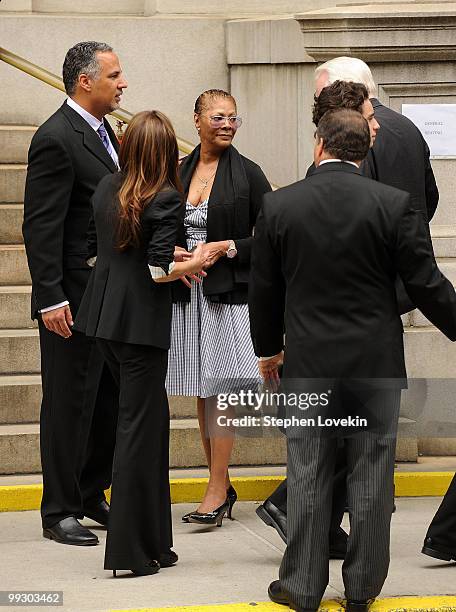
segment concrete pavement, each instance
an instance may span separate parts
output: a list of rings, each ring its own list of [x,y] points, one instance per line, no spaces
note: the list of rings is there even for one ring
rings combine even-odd
[[[234,509],[235,521],[224,520],[223,528],[206,529],[181,523],[180,516],[193,508],[193,504],[173,504],[175,548],[181,558],[175,567],[161,570],[158,575],[138,578],[127,573],[114,580],[103,568],[103,560],[105,531],[88,520],[83,521],[100,536],[100,546],[87,548],[67,547],[41,538],[39,512],[0,513],[0,590],[60,590],[64,592],[64,607],[58,609],[78,612],[167,607],[188,605],[267,601],[267,587],[270,581],[276,579],[284,545],[273,529],[266,527],[255,515],[256,502],[238,502]],[[403,596],[456,595],[456,565],[437,561],[419,553],[427,526],[440,502],[440,498],[403,498],[397,500],[397,510],[392,522],[392,561],[389,575],[381,597]],[[341,561],[330,561],[330,584],[324,597],[330,599],[343,597],[343,585],[340,573]],[[21,607],[20,610],[37,610],[36,607]]]

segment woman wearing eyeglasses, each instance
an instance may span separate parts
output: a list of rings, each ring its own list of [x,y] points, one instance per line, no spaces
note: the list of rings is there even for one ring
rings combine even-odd
[[[258,367],[251,340],[247,300],[252,234],[257,215],[261,207],[263,194],[272,190],[259,165],[240,154],[231,143],[243,120],[238,116],[235,99],[225,91],[213,89],[204,92],[196,100],[193,119],[201,142],[180,166],[180,176],[186,198],[185,218],[177,242],[183,259],[202,240],[207,258],[205,269],[207,274],[201,282],[174,283],[173,292],[173,318],[167,382],[169,395],[196,396],[201,437],[210,473],[209,483],[202,501],[196,510],[183,517],[184,522],[221,526],[225,513],[231,519],[231,510],[237,496],[230,482],[228,467],[234,439],[229,427],[216,427],[216,419],[221,413],[214,408],[216,394],[235,392],[258,380]]]

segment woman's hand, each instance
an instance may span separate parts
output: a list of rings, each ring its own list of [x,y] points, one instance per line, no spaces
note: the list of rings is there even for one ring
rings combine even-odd
[[[175,246],[174,253],[174,262],[181,262],[186,261],[186,260],[191,258],[193,254],[189,252],[184,248],[179,246]]]
[[[206,256],[206,262],[204,268],[207,269],[214,265],[219,258],[225,256],[229,247],[229,241],[219,241],[217,242],[212,242],[204,244],[204,249]]]
[[[204,270],[205,266],[206,268],[207,256],[204,249],[205,243],[199,243],[192,253],[185,252],[185,260],[181,260],[194,264],[197,268],[192,272],[186,273],[180,277],[181,281],[188,287],[191,288],[191,281],[193,280],[196,282],[201,283],[203,279],[207,274]],[[176,250],[175,255],[176,257]]]

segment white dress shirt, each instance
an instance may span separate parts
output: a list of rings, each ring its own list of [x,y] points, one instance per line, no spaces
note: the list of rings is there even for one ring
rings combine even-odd
[[[67,105],[77,112],[94,130],[96,132],[104,121],[97,118],[92,115],[72,99],[68,98],[66,101]],[[118,169],[118,155],[110,139],[108,133],[108,138],[110,146],[108,152]],[[69,304],[67,300],[60,303],[42,309],[38,312],[43,313],[60,308]]]

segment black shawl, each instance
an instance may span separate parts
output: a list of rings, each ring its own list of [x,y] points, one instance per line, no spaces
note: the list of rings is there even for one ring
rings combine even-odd
[[[223,256],[209,269],[203,285],[203,291],[206,296],[210,296],[211,301],[227,303],[246,303],[252,232],[258,210],[251,204],[251,174],[253,169],[256,174],[260,173],[269,188],[263,188],[263,192],[271,189],[259,167],[245,158],[231,145],[221,155],[208,203],[207,242],[213,242],[231,239],[235,241],[238,254],[233,260]],[[191,180],[200,156],[200,144],[182,162],[180,168],[180,177],[183,184],[184,192],[187,196]],[[178,280],[173,285],[173,300],[177,302],[190,300],[190,291]],[[178,238],[178,245],[186,248],[185,231],[182,225]],[[250,173],[245,166],[249,164]]]

